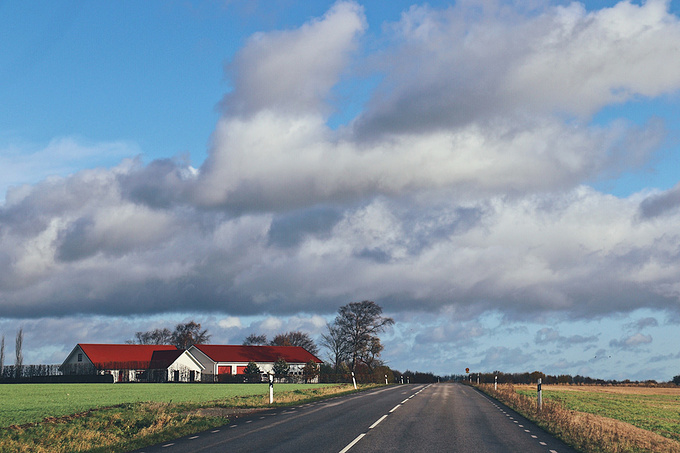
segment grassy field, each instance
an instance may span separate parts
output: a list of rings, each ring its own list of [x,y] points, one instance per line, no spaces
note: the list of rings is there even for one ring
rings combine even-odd
[[[480,389],[526,416],[576,449],[583,452],[630,453],[655,452],[680,453],[680,426],[678,422],[680,410],[680,393],[679,389],[663,388],[580,386],[543,386],[543,409],[538,411],[536,401],[536,386],[500,386],[495,391],[493,385],[483,384]]]
[[[129,451],[224,425],[233,417],[248,411],[269,407],[268,384],[27,384],[2,384],[0,388],[2,426],[0,430],[0,452],[37,453],[71,452],[110,453]],[[351,384],[330,384],[312,385],[274,384],[274,407],[299,404],[355,391]],[[376,386],[361,385],[360,390]]]
[[[557,402],[568,409],[581,412],[593,414],[626,422],[643,429],[657,433],[668,438],[680,441],[680,388],[611,387],[591,386],[543,386],[543,398]],[[519,392],[535,396],[536,388],[518,387]]]
[[[38,422],[48,417],[57,417],[84,412],[92,409],[136,402],[197,403],[251,395],[268,395],[268,384],[93,384],[0,384],[0,399],[2,406],[0,413],[0,427]],[[284,384],[275,384],[275,392],[293,391],[297,389],[328,386],[329,384],[310,385]]]

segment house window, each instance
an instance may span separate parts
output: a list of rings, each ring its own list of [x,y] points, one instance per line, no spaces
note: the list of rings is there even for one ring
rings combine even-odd
[[[83,356],[83,354],[81,353],[79,353],[77,359],[78,362],[82,362]]]

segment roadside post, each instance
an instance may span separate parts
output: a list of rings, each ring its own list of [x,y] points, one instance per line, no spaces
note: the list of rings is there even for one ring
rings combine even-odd
[[[273,374],[270,372],[268,376],[269,380],[269,403],[272,404],[273,402]]]
[[[498,377],[496,374],[494,381],[494,390],[497,390],[497,385]]]
[[[478,373],[477,380],[477,385],[481,384],[480,383],[480,373]]]
[[[352,370],[352,378],[354,389],[357,390],[357,386],[355,376],[355,374]]]
[[[385,384],[388,385],[388,378],[386,374],[385,377]]]
[[[542,408],[542,379],[538,377],[537,392],[537,400],[538,410],[540,411]]]

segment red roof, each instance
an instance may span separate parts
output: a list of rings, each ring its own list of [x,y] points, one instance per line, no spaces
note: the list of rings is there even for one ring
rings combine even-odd
[[[281,357],[288,363],[308,363],[310,360],[316,363],[322,363],[322,361],[302,347],[294,346],[251,346],[229,345],[212,345],[198,344],[193,346],[198,349],[215,362],[237,362],[246,363],[251,361],[258,362],[274,362]]]
[[[179,356],[183,354],[183,350],[176,349],[174,350],[154,350],[152,356],[151,361],[149,367],[155,369],[161,369],[169,367]]]
[[[97,365],[101,365],[117,363],[145,363],[148,365],[151,361],[155,351],[179,351],[174,345],[148,345],[126,344],[79,344],[80,347],[93,364]]]

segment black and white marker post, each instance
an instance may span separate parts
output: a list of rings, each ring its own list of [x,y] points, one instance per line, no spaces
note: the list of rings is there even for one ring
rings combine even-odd
[[[352,370],[352,378],[354,389],[357,390],[357,386],[355,376],[355,374]]]
[[[538,377],[537,392],[537,400],[538,410],[540,411],[542,408],[542,379]]]
[[[273,374],[271,373],[270,372],[268,376],[269,378],[269,403],[272,404],[273,404]]]

